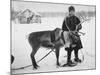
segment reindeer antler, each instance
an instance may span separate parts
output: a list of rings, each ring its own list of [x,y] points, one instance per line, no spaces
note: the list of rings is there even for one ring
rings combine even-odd
[[[77,30],[79,25],[85,22],[86,21],[91,20],[89,19],[85,19],[82,21],[77,25],[76,26],[75,32],[78,32]],[[65,20],[66,26],[68,29],[70,33],[71,31],[67,25],[67,24]],[[85,35],[85,33],[81,32],[78,33],[82,33],[80,34]]]
[[[85,22],[85,21],[89,21],[91,19],[86,19],[84,20],[77,25],[76,26],[75,32],[76,31],[77,31],[79,25]]]

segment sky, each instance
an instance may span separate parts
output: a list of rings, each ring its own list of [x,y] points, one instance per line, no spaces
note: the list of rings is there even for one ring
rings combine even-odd
[[[50,3],[46,3],[34,2],[30,2],[16,1],[12,1],[12,8],[15,10],[22,10],[29,9],[35,12],[68,12],[68,7],[72,5],[73,6],[75,7],[76,11],[95,11],[95,6],[91,6],[81,5],[67,4],[56,4],[52,3],[54,4]]]

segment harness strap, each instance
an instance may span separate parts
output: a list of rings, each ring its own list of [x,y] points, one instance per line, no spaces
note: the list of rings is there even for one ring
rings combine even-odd
[[[51,34],[51,42],[54,43],[60,40],[61,38],[64,44],[65,44],[64,34],[64,30],[63,32],[62,30],[61,35],[56,41],[54,35],[55,34]]]
[[[61,35],[61,39],[62,39],[64,44],[65,44],[64,33],[64,31],[62,31]]]
[[[51,41],[52,43],[55,42],[55,35],[53,30],[50,35],[51,35]]]

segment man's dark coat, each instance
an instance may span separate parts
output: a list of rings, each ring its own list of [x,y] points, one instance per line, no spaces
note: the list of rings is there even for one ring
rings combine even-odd
[[[75,31],[77,25],[80,23],[80,21],[78,17],[76,17],[75,15],[74,16],[69,16],[65,18],[65,19],[62,26],[62,30],[64,30],[64,31],[69,31],[68,29],[69,27],[70,31]],[[84,48],[82,46],[81,40],[78,41],[77,43],[73,43],[76,44],[76,47],[78,49]],[[79,27],[78,27],[77,31],[79,31],[82,27],[81,24],[79,25]],[[66,25],[68,25],[66,26]],[[68,27],[67,26],[68,26]]]

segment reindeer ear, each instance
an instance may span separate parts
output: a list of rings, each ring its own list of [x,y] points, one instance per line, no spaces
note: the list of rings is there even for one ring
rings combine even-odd
[[[55,40],[57,40],[60,36],[61,38],[61,34],[62,30],[59,28],[57,28],[54,30],[55,36]]]

